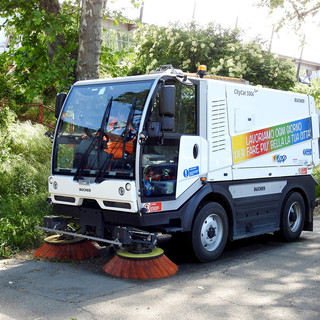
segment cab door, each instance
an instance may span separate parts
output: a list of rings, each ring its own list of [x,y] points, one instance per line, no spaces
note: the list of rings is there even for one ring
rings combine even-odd
[[[189,136],[185,135],[181,137],[180,142],[178,168],[177,179],[176,196],[177,198],[185,191],[203,175],[207,172],[207,144],[206,140],[198,136]]]
[[[150,108],[149,117],[145,125],[148,137],[142,148],[142,153],[141,170],[143,197],[147,197],[150,201],[150,197],[159,197],[165,200],[173,200],[183,193],[183,191],[199,177],[201,164],[200,159],[201,140],[198,135],[197,110],[197,101],[196,94],[197,86],[189,82],[185,84],[175,78],[169,78],[159,90]]]

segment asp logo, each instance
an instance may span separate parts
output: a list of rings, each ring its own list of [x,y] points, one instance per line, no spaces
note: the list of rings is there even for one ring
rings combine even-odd
[[[273,162],[282,163],[283,163],[287,160],[287,156],[285,155],[276,155],[271,158],[273,158]]]

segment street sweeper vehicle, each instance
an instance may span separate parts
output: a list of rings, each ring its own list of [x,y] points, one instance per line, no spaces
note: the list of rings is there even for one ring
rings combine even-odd
[[[303,230],[313,231],[313,211],[316,205],[315,192],[316,183],[311,174],[313,169],[319,162],[319,124],[314,101],[311,96],[252,86],[243,81],[187,75],[169,66],[148,75],[76,82],[68,92],[58,94],[56,108],[58,120],[53,142],[52,161],[52,171],[49,181],[50,202],[53,206],[55,216],[45,217],[42,229],[66,235],[74,235],[75,228],[78,236],[96,241],[109,243],[122,248],[123,257],[153,256],[159,234],[181,234],[190,240],[190,247],[199,261],[212,261],[221,255],[228,239],[233,240],[274,232],[278,233],[288,242],[298,238]]]

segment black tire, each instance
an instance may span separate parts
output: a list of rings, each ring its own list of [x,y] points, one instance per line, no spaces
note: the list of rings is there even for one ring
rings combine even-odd
[[[223,207],[219,203],[206,203],[199,211],[194,222],[191,233],[191,238],[193,250],[196,258],[202,262],[211,261],[217,259],[222,253],[226,244],[228,236],[228,217]]]
[[[305,217],[305,204],[303,198],[299,192],[294,192],[288,196],[285,201],[284,204],[281,215],[280,228],[280,234],[282,238],[286,241],[290,242],[298,239],[301,234],[304,225]]]

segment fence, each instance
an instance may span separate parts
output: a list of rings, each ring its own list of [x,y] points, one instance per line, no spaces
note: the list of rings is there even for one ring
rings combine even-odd
[[[33,117],[29,119],[27,117],[23,116],[22,118],[18,116],[19,120],[25,121],[29,120],[33,123],[36,123],[41,124],[49,128],[54,129],[55,129],[55,126],[44,122],[44,109],[48,110],[48,111],[53,113],[56,111],[55,110],[42,104],[24,104],[20,106],[27,107],[38,107],[39,109],[37,119],[33,118]],[[1,99],[3,100],[0,100],[0,107],[2,107],[9,106],[9,100],[5,99]]]
[[[38,120],[36,122],[52,129],[56,128],[55,127],[49,124],[43,122],[44,116],[43,112],[45,108],[46,109],[49,110],[49,111],[54,113],[55,111],[55,110],[49,107],[45,106],[41,104],[28,104],[23,106],[38,107],[39,109],[39,113]]]

